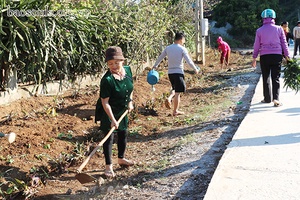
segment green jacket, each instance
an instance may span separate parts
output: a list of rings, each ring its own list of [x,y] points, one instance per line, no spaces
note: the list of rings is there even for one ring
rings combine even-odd
[[[128,109],[128,103],[131,101],[130,96],[133,90],[133,83],[132,74],[131,70],[129,66],[124,66],[126,74],[124,80],[119,80],[115,79],[113,75],[108,70],[102,78],[100,84],[100,96],[98,100],[96,105],[95,116],[95,123],[100,122],[100,130],[107,132],[111,129],[110,124],[111,126],[111,121],[105,111],[102,105],[101,98],[105,98],[109,97],[109,103],[112,109],[112,111],[117,121],[121,115]],[[126,115],[119,125],[119,130],[126,130],[128,127],[128,118]]]

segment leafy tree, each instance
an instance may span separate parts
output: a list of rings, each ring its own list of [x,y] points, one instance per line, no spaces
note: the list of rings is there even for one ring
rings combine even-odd
[[[229,34],[238,39],[242,41],[246,44],[252,44],[255,35],[255,31],[261,24],[261,18],[260,16],[262,11],[267,8],[272,8],[277,12],[277,16],[280,12],[278,0],[224,0],[221,3],[217,4],[214,10],[213,19],[217,22],[217,26],[225,26],[227,22],[232,25],[232,29],[229,32]]]
[[[300,5],[300,0],[280,0],[279,3],[280,3],[280,7],[283,11],[281,19],[283,21],[288,21],[289,23],[289,28],[292,29],[300,19],[300,8],[296,5]],[[277,21],[280,22],[282,21]]]
[[[172,33],[179,30],[187,33],[187,44],[191,44],[193,40],[194,29],[192,20],[193,16],[190,0],[174,2],[153,0],[130,1],[126,0],[111,1],[107,0],[82,0],[74,1],[70,0],[63,3],[58,0],[42,0],[38,1],[26,0],[0,0],[0,73],[0,87],[6,87],[9,74],[13,71],[22,82],[32,82],[36,84],[36,88],[50,80],[64,79],[73,80],[79,75],[94,74],[104,69],[104,50],[111,45],[117,45],[121,46],[127,58],[128,63],[137,66],[136,72],[146,60],[156,58],[161,50],[162,39],[164,44],[169,42],[167,33]],[[20,16],[8,13],[8,8],[16,11],[43,10],[64,11],[68,15],[56,16],[38,16],[30,15]]]

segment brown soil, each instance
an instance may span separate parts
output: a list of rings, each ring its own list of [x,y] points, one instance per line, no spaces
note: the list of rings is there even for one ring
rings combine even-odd
[[[253,93],[253,88],[248,85],[256,85],[259,75],[250,68],[250,56],[232,52],[230,71],[220,70],[218,66],[219,53],[211,49],[207,53],[206,67],[202,67],[202,74],[195,74],[187,68],[185,77],[188,90],[182,97],[181,108],[186,114],[175,117],[171,115],[172,111],[164,107],[164,101],[169,92],[170,86],[167,76],[166,68],[161,66],[159,83],[155,85],[156,92],[152,92],[151,87],[146,81],[147,70],[135,80],[134,104],[136,109],[130,115],[130,132],[126,154],[127,158],[136,161],[137,165],[125,169],[114,165],[117,177],[111,181],[103,176],[104,162],[102,148],[93,156],[82,172],[96,177],[98,182],[81,185],[75,177],[77,169],[85,158],[104,136],[98,131],[99,124],[94,124],[94,116],[95,104],[99,95],[99,85],[89,86],[76,92],[71,90],[59,96],[41,96],[18,100],[7,105],[0,106],[0,132],[8,133],[14,131],[17,135],[16,141],[10,145],[4,137],[0,141],[0,187],[0,198],[9,199],[67,199],[202,199],[206,190],[217,163],[238,126],[247,112]],[[117,149],[114,145],[114,161],[115,163]],[[17,183],[16,179],[24,182]]]

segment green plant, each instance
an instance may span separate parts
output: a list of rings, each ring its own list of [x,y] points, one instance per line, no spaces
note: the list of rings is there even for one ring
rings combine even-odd
[[[47,110],[45,111],[48,116],[50,116],[54,117],[58,115],[57,112],[57,110],[63,109],[62,108],[64,104],[64,99],[62,99],[64,98],[60,99],[57,94],[53,99],[53,103],[49,106],[45,108]]]
[[[74,164],[78,161],[84,158],[87,151],[86,146],[82,143],[77,142],[74,144],[74,148],[71,153],[69,153],[61,152],[58,157],[57,157],[53,159],[49,159],[49,163],[51,170],[51,172],[59,173],[59,174],[64,172],[67,171],[68,167],[69,167]]]
[[[63,152],[61,153],[60,153],[58,157],[54,159],[50,159],[49,162],[49,163],[51,170],[52,174],[54,172],[59,174],[64,173],[67,169],[72,163],[75,158],[73,154],[68,154]]]
[[[45,183],[45,180],[49,178],[50,177],[49,174],[50,172],[48,167],[46,166],[34,166],[29,170],[30,174],[31,182],[36,182],[37,180],[41,183]],[[39,183],[34,183],[34,185],[38,184]],[[46,156],[50,159],[52,159],[48,157],[50,156]]]
[[[277,12],[277,16],[280,17],[279,11],[281,11],[280,6],[280,1],[273,0],[267,1],[245,0],[229,0],[225,1],[219,1],[219,3],[214,6],[213,10],[214,14],[213,16],[213,20],[217,21],[217,26],[219,27],[226,26],[226,22],[232,25],[232,27],[229,31],[229,34],[233,36],[236,40],[243,41],[244,44],[251,45],[253,44],[255,36],[255,31],[261,24],[261,17],[260,15],[263,10],[267,8],[272,8]],[[275,21],[281,21],[278,17]]]
[[[182,140],[179,140],[177,144],[174,146],[180,146],[178,147],[183,146],[185,146],[183,145],[189,144],[193,142],[195,142],[195,138],[194,138],[193,134],[187,134],[180,138]]]
[[[67,134],[63,132],[58,134],[58,138],[60,139],[64,138],[71,139],[73,138],[73,134],[71,133],[73,133],[70,129]]]
[[[139,135],[143,128],[140,126],[136,126],[132,128],[130,128],[129,133],[130,136],[136,136],[137,137]]]
[[[6,163],[9,164],[13,163],[14,161],[13,157],[10,155],[9,154],[6,158]]]
[[[152,117],[148,117],[147,120],[150,121],[154,119]]]
[[[84,158],[85,155],[87,150],[85,145],[83,144],[85,143],[81,143],[77,142],[76,141],[75,146],[73,150],[73,152],[75,155],[76,160],[78,160]]]
[[[13,198],[16,194],[21,193],[25,199],[28,199],[34,195],[37,191],[31,187],[27,186],[27,184],[25,181],[15,178],[9,177],[4,175],[9,174],[7,173],[13,169],[9,169],[4,172],[1,172],[0,175],[0,196],[4,198],[2,199],[15,199]]]
[[[154,167],[156,170],[161,170],[166,168],[170,163],[168,159],[169,158],[166,158],[162,157],[162,159],[157,161]]]
[[[40,154],[35,154],[34,157],[38,160],[42,160],[44,156],[45,158],[46,156],[46,155],[42,153]]]
[[[299,91],[300,87],[300,64],[299,60],[295,59],[290,59],[292,60],[288,60],[286,65],[285,66],[284,70],[283,68],[284,78],[284,87],[286,87],[286,89],[291,88],[291,89],[296,91],[296,93]]]
[[[80,1],[69,3],[62,3],[58,1],[45,0],[37,1],[26,0],[22,1],[16,1],[2,0],[1,4],[0,23],[0,64],[5,73],[5,77],[0,76],[1,87],[7,83],[9,71],[17,72],[17,79],[24,83],[34,83],[36,87],[31,91],[34,95],[42,85],[43,92],[47,93],[47,81],[69,79],[72,83],[78,75],[94,74],[105,69],[104,54],[105,49],[112,44],[121,46],[127,59],[127,64],[136,66],[136,75],[148,61],[157,57],[161,50],[162,41],[168,44],[172,42],[174,32],[179,30],[184,31],[188,35],[186,45],[192,47],[194,31],[192,19],[193,13],[190,3],[184,2],[173,3],[158,1],[142,1],[128,4],[124,1],[116,2],[103,2],[102,0]],[[21,16],[12,13],[8,10],[68,10],[67,16]],[[47,112],[55,116],[55,110],[52,106]]]
[[[50,149],[51,147],[51,145],[50,144],[46,144],[42,147],[45,149]]]

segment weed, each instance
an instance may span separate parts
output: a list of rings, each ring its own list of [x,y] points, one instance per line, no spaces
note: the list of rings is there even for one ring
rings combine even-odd
[[[132,128],[131,128],[129,132],[129,135],[132,136],[138,136],[142,130],[144,128],[141,126],[137,126]]]
[[[170,163],[168,159],[169,158],[163,157],[162,158],[162,159],[157,162],[156,161],[156,166],[154,168],[157,170],[165,169]]]
[[[33,156],[36,158],[36,159],[41,161],[42,159],[43,161],[43,157],[47,156],[46,155],[42,153],[43,154],[37,154]]]
[[[51,147],[51,145],[50,144],[46,144],[42,147],[45,149],[50,149]]]
[[[78,159],[76,160],[78,160],[84,157],[85,155],[86,150],[87,152],[86,146],[82,143],[77,142],[76,141],[75,146],[73,151],[75,155],[74,157]]]
[[[32,168],[31,166],[30,173],[32,177],[34,176],[39,177],[43,180],[44,180],[50,177],[49,174],[49,169],[48,171],[47,167],[43,166],[37,166],[39,167],[33,166]]]
[[[117,153],[117,146],[115,145],[113,145],[112,152],[113,155],[116,155]]]
[[[134,106],[134,110],[130,112],[128,118],[129,116],[129,121],[133,121],[137,119],[138,119],[138,108]]]
[[[139,113],[144,115],[147,116],[149,115],[154,116],[158,116],[157,112],[155,108],[156,107],[155,103],[156,103],[154,99],[150,99],[152,100],[148,100],[144,103],[142,105],[139,109]]]
[[[2,117],[1,122],[0,120],[0,124],[7,124],[11,122],[13,117],[14,117],[15,113],[14,115],[12,111],[6,116]]]
[[[193,118],[186,118],[182,119],[180,118],[176,118],[174,122],[174,125],[177,126],[190,125],[194,123],[195,121],[195,119]]]
[[[73,133],[72,135],[73,131],[69,130],[67,134],[63,132],[58,134],[58,138],[61,139],[65,138],[70,139],[74,138],[73,137]]]
[[[85,90],[84,94],[90,96],[94,94],[98,93],[99,89],[99,86],[97,85],[87,85],[85,89]]]
[[[6,158],[6,163],[8,164],[12,164],[14,161],[13,157],[10,155],[9,154]]]
[[[188,134],[184,136],[180,138],[180,139],[176,144],[175,146],[183,146],[190,143],[195,142],[195,137],[194,139],[193,134]]]
[[[58,115],[57,112],[57,110],[61,110],[63,108],[64,104],[64,100],[63,98],[61,99],[57,98],[59,97],[57,96],[53,98],[53,104],[48,107],[46,107],[46,109],[45,113],[49,116],[50,116],[54,117]]]
[[[139,189],[143,186],[139,183],[137,183],[136,188],[140,188]]]
[[[50,159],[49,162],[50,167],[51,171],[59,174],[66,172],[68,168],[76,163],[77,161],[82,159],[83,157],[84,159],[85,154],[87,151],[84,144],[76,142],[74,145],[74,149],[73,149],[72,153],[68,153],[62,152],[58,157],[54,159]]]
[[[48,116],[52,116],[53,117],[57,116],[56,108],[54,107],[49,107],[48,109],[47,107],[46,113]]]
[[[34,195],[38,191],[30,187],[28,187],[26,183],[22,180],[16,179],[18,178],[13,178],[6,176],[5,176],[8,172],[12,170],[13,169],[9,169],[2,173],[0,173],[0,194],[3,199],[15,199],[16,196],[19,196],[19,194],[23,194],[21,195],[24,196],[24,199],[28,199]]]
[[[72,154],[68,154],[63,152],[61,153],[60,153],[58,157],[54,159],[50,159],[48,163],[49,163],[51,171],[52,172],[59,174],[66,172],[68,167],[70,167],[72,163],[76,160],[76,157]]]

